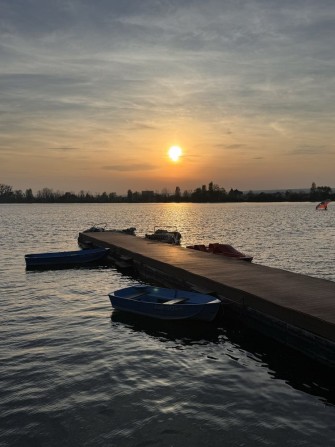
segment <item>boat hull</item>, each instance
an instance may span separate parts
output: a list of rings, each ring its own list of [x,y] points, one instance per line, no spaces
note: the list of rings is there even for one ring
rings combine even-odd
[[[220,308],[221,304],[220,300],[208,295],[199,294],[194,292],[189,292],[180,290],[160,288],[147,286],[148,287],[132,287],[124,289],[108,294],[113,308],[117,310],[152,318],[167,320],[193,320],[210,321],[214,320]]]
[[[29,254],[25,255],[26,268],[36,268],[65,266],[84,265],[95,262],[101,260],[107,256],[109,249],[103,248],[94,248],[96,249],[79,250],[75,251],[61,252],[47,253],[33,254]]]

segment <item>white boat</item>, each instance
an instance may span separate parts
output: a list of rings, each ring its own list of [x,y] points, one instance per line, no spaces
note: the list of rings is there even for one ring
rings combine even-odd
[[[154,227],[154,232],[150,234],[145,234],[145,238],[150,239],[148,240],[153,240],[170,244],[179,245],[182,237],[180,233],[181,232],[178,232],[176,227],[174,227],[166,226],[164,229],[156,227]]]

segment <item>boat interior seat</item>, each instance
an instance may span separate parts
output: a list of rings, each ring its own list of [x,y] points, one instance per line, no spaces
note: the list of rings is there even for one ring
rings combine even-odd
[[[140,293],[135,293],[132,295],[127,295],[126,298],[129,299],[137,299],[147,294],[147,292],[138,292]]]
[[[172,299],[163,303],[163,304],[168,305],[179,304],[184,302],[187,301],[187,298],[175,298],[177,299]]]

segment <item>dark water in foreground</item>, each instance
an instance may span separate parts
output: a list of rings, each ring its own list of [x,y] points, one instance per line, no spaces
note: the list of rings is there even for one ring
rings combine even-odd
[[[334,213],[315,213],[312,204],[300,204],[296,207],[286,204],[255,205],[247,208],[240,205],[188,205],[184,207],[173,205],[63,205],[1,206],[0,295],[2,307],[0,333],[0,446],[266,446],[335,446],[335,376],[322,367],[241,326],[225,320],[215,325],[208,324],[155,322],[113,313],[107,295],[112,290],[137,283],[137,279],[109,267],[31,272],[25,272],[24,253],[76,249],[76,237],[79,231],[95,223],[106,221],[116,228],[136,226],[141,234],[164,222],[177,223],[186,244],[199,241],[224,240],[255,256],[255,262],[334,280],[334,247],[328,242],[335,234]],[[288,253],[294,245],[295,253],[290,257]]]

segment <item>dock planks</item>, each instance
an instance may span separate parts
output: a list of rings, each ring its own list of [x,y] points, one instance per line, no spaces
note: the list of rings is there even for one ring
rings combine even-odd
[[[272,319],[287,328],[291,326],[300,330],[303,335],[321,337],[321,342],[331,342],[327,349],[331,351],[335,342],[335,282],[325,280],[233,259],[148,240],[135,236],[131,236],[120,233],[108,232],[92,233],[79,233],[79,240],[85,239],[90,241],[96,246],[108,247],[119,256],[126,256],[132,259],[138,265],[157,272],[157,281],[162,277],[169,278],[172,282],[183,282],[188,285],[192,285],[199,289],[211,291],[224,301],[229,302],[244,311],[249,311]]]

